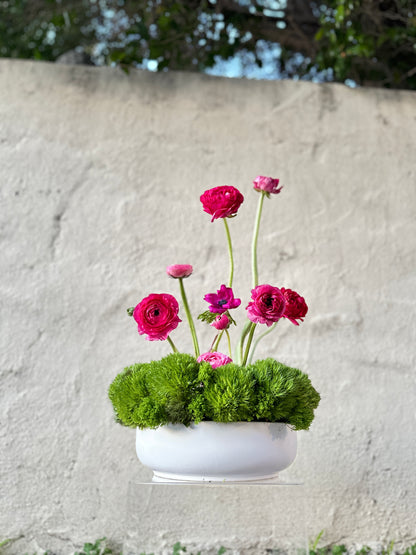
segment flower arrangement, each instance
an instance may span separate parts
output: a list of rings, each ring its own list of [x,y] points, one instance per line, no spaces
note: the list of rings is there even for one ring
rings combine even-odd
[[[178,301],[172,294],[153,292],[127,311],[137,324],[138,333],[150,341],[168,341],[173,352],[159,360],[135,364],[126,368],[115,379],[109,389],[109,396],[113,404],[116,420],[126,426],[142,428],[155,428],[162,425],[180,423],[186,425],[207,420],[222,422],[257,421],[286,423],[296,430],[309,428],[320,399],[319,393],[315,390],[306,374],[295,368],[289,367],[271,358],[252,362],[256,345],[284,319],[298,327],[309,310],[304,298],[294,290],[267,284],[259,284],[257,253],[260,224],[264,201],[280,193],[279,179],[260,176],[253,181],[254,190],[260,194],[252,241],[252,274],[253,286],[250,299],[245,306],[246,321],[242,328],[238,343],[233,352],[229,330],[230,326],[238,325],[233,315],[242,302],[233,292],[234,263],[232,243],[228,220],[237,215],[244,198],[239,190],[231,186],[220,186],[205,191],[200,198],[204,212],[211,216],[211,222],[221,219],[225,227],[230,263],[229,284],[221,284],[216,291],[203,295],[208,308],[197,317],[203,324],[212,326],[214,338],[208,350],[201,350],[194,322],[185,291],[184,280],[192,276],[193,268],[188,264],[173,264],[166,269],[167,275],[178,281],[184,313],[188,323],[194,348],[194,354],[180,353],[170,335],[181,323]],[[220,348],[221,341],[227,339],[228,349]],[[266,328],[253,342],[257,330],[262,327]]]

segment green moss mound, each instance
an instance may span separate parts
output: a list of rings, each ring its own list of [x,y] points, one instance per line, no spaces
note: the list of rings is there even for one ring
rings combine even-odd
[[[117,422],[126,426],[144,428],[155,428],[166,423],[181,423],[188,425],[192,422],[207,420],[222,422],[253,421],[282,422],[289,424],[296,430],[308,429],[314,418],[314,411],[320,402],[320,395],[314,388],[306,374],[297,369],[289,367],[273,359],[260,360],[244,368],[233,363],[214,369],[206,362],[198,363],[193,356],[186,354],[171,354],[158,361],[134,365],[126,368],[115,379],[109,389],[109,397],[112,402]]]

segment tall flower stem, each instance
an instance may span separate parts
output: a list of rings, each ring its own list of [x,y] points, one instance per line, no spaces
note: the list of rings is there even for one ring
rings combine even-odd
[[[183,282],[183,278],[179,278],[180,290],[185,311],[190,329],[195,351],[195,357],[197,358],[200,354],[198,342],[195,328],[191,313],[189,307],[184,287]]]
[[[211,349],[214,351],[217,351],[218,348],[224,332],[224,330],[222,330],[217,336],[213,346]]]
[[[254,289],[258,284],[258,275],[257,252],[257,247],[258,237],[263,206],[264,198],[266,194],[263,190],[259,199],[253,234],[252,247],[252,264],[253,286]]]
[[[227,239],[229,253],[230,263],[230,270],[229,287],[232,287],[234,268],[233,251],[232,246],[231,237],[227,221],[227,218],[223,218]]]
[[[214,350],[214,346],[218,337],[219,334],[216,334],[209,349],[209,352],[213,352]]]
[[[172,348],[172,349],[174,353],[178,353],[179,352],[174,343],[170,337],[169,335],[167,338],[167,339]]]
[[[232,353],[231,342],[230,335],[227,329],[226,328],[225,332],[227,336],[229,352],[231,360],[232,358]]]
[[[250,330],[251,325],[251,321],[247,321],[243,328],[239,341],[237,346],[235,359],[237,363],[241,365],[242,364],[243,354],[243,348],[245,339]]]
[[[275,328],[277,324],[277,322],[275,322],[272,326],[267,329],[267,331],[263,332],[256,340],[253,346],[248,362],[251,363],[253,357],[258,344],[260,341],[262,339],[267,335],[272,332]]]
[[[246,365],[253,337],[255,329],[257,324],[251,322],[251,325],[248,338],[244,356],[244,358],[242,363],[242,367]]]

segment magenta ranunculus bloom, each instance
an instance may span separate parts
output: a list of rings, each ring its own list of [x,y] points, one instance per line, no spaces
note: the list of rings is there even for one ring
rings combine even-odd
[[[234,216],[237,212],[244,199],[243,195],[234,187],[225,185],[213,188],[206,191],[200,196],[200,200],[203,206],[203,210],[212,216],[211,222],[219,218],[224,218]]]
[[[286,301],[286,305],[283,317],[289,319],[293,324],[298,325],[297,319],[303,321],[304,316],[308,313],[308,307],[306,303],[304,298],[302,297],[296,292],[289,289],[281,288],[281,292],[282,292],[284,296]]]
[[[279,288],[267,284],[255,287],[251,292],[252,303],[251,301],[246,308],[248,317],[252,322],[257,323],[265,324],[269,327],[275,322],[277,322],[284,314],[286,303],[285,296]]]
[[[146,339],[150,341],[162,340],[166,340],[168,336],[178,325],[181,321],[178,316],[179,306],[177,300],[171,294],[151,294],[142,300],[134,309],[133,316],[138,325],[138,331],[140,335],[147,334]]]
[[[210,303],[209,310],[212,313],[217,313],[221,314],[231,309],[236,308],[241,304],[241,299],[234,298],[233,289],[223,284],[215,295],[215,293],[208,294],[204,296],[204,300]]]
[[[175,264],[167,267],[166,271],[169,276],[173,278],[185,278],[189,277],[192,273],[193,269],[192,265],[182,264]]]
[[[229,326],[230,320],[226,314],[219,314],[211,324],[213,327],[220,331],[228,328]]]
[[[226,355],[219,352],[209,352],[201,354],[197,359],[197,362],[207,361],[212,367],[214,369],[221,366],[231,363],[232,359]]]
[[[270,177],[258,176],[253,182],[255,190],[259,191],[263,191],[269,194],[279,194],[282,189],[282,185],[280,188],[278,187],[279,183],[279,179],[275,179]]]

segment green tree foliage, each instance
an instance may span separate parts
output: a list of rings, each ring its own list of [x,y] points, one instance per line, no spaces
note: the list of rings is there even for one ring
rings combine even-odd
[[[55,0],[18,0],[4,1],[0,0],[0,57],[29,58],[40,60],[54,61],[62,54],[75,48],[88,49],[97,39],[97,33],[94,26],[100,12],[99,6],[83,0],[72,0],[60,3]]]
[[[260,421],[289,423],[295,430],[308,429],[314,417],[314,410],[319,405],[320,396],[313,387],[307,375],[298,370],[284,365],[272,359],[261,360],[247,367],[241,367],[232,363],[213,370],[207,362],[198,363],[191,355],[177,353],[169,355],[158,361],[142,364],[136,364],[127,368],[116,377],[109,389],[109,397],[113,404],[116,420],[125,426],[145,428],[152,428],[169,423],[182,423],[186,425],[204,420],[211,420],[219,422]]]
[[[359,84],[395,88],[416,89],[416,2],[412,0],[333,0],[320,7],[321,27],[315,37],[319,47],[315,59],[320,68],[333,68],[334,74],[338,82],[350,78]]]
[[[327,0],[319,2],[304,0],[97,0],[0,0],[0,55],[4,57],[27,58],[53,61],[69,51],[76,49],[97,65],[116,64],[126,69],[150,63],[160,71],[165,69],[195,71],[203,71],[214,66],[218,60],[227,60],[237,56],[247,66],[264,64],[265,52],[270,54],[277,74],[283,77],[312,78],[320,72],[320,79],[342,82],[349,78],[359,84],[416,90],[416,0]]]

